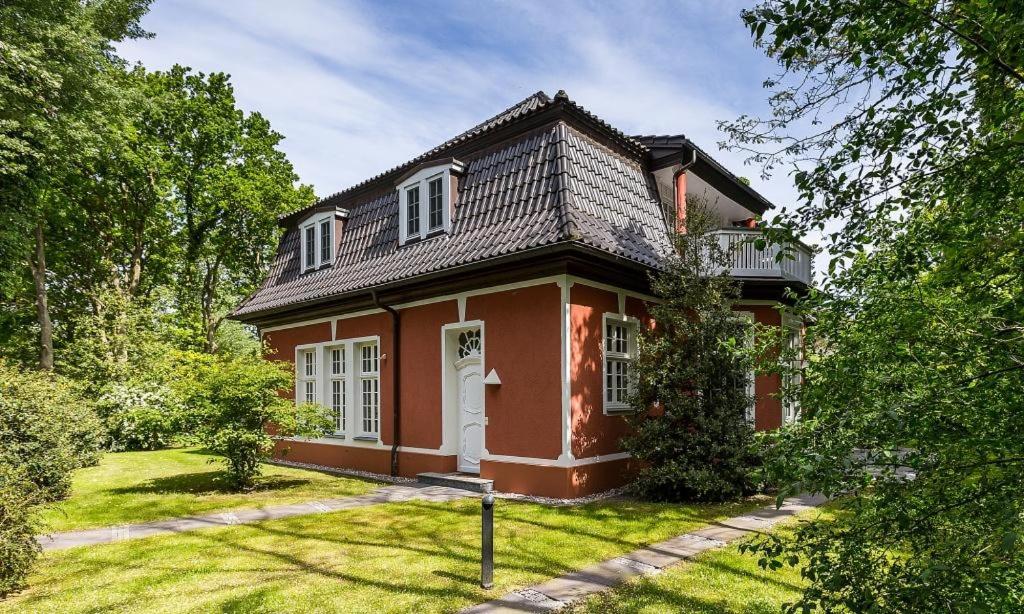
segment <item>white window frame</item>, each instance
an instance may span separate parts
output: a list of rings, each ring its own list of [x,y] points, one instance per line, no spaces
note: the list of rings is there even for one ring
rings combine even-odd
[[[295,404],[306,402],[306,382],[310,383],[314,392],[314,401],[334,410],[333,388],[335,380],[341,384],[341,428],[336,428],[321,441],[328,442],[348,439],[345,445],[380,446],[380,418],[382,410],[380,380],[381,364],[387,357],[380,352],[380,337],[376,335],[297,345],[295,349]],[[372,375],[377,381],[376,433],[365,432],[361,429],[362,412],[360,375],[361,377],[360,348],[369,345],[377,347],[377,372],[366,376]],[[333,350],[343,351],[341,373],[335,374],[333,364]],[[307,352],[314,356],[313,375],[307,375],[305,357]]]
[[[458,162],[449,162],[444,164],[421,169],[396,186],[399,199],[399,244],[403,245],[407,243],[430,238],[450,232],[452,222],[453,196],[451,192],[451,175],[452,171],[461,172],[462,164]],[[441,179],[441,206],[442,222],[440,226],[430,224],[430,196],[429,187],[432,182]],[[408,199],[409,189],[418,187],[418,227],[415,233],[409,233],[409,214]]]
[[[300,255],[301,271],[306,272],[332,265],[335,257],[335,234],[337,230],[335,226],[335,215],[332,211],[309,217],[299,225],[300,233]],[[309,255],[309,247],[307,243],[307,233],[311,228],[313,232],[313,261],[311,265],[308,261]],[[326,221],[328,232],[328,253],[324,259],[324,242],[323,226]]]
[[[320,371],[320,363],[319,348],[312,345],[296,347],[296,381],[295,392],[297,404],[320,402],[318,379]]]
[[[632,411],[632,407],[626,402],[614,400],[609,400],[609,361],[626,364],[626,369],[627,395],[633,391],[633,364],[635,360],[637,344],[636,340],[640,323],[638,319],[628,316],[610,313],[604,313],[602,319],[602,325],[600,338],[602,359],[602,378],[601,395],[604,414],[609,415],[628,413]],[[609,325],[625,327],[626,333],[626,352],[609,350],[607,333]]]
[[[359,438],[380,439],[380,411],[381,407],[380,396],[380,346],[377,340],[355,344],[353,358],[356,364],[356,380],[358,384],[356,391],[358,412],[357,417],[357,429]]]
[[[324,347],[324,370],[326,379],[325,404],[332,412],[335,428],[332,436],[339,437],[344,437],[347,432],[348,420],[348,404],[347,400],[348,392],[348,353],[346,344],[337,344]],[[334,356],[336,352],[340,354],[340,361],[335,361]]]
[[[746,419],[752,426],[756,425],[756,371],[752,366],[749,372],[746,387],[746,393],[751,401],[746,410]],[[734,311],[736,316],[742,318],[749,327],[745,335],[743,342],[748,350],[754,347],[755,340],[753,331],[756,320],[754,313],[749,311]]]
[[[788,389],[799,388],[802,384],[802,370],[804,366],[804,355],[802,322],[796,317],[788,313],[783,313],[782,325],[786,333],[787,350],[796,349],[796,357],[788,368],[793,370],[783,373],[783,394]],[[782,424],[794,423],[800,419],[800,400],[784,396],[782,400]],[[787,383],[786,378],[792,378]]]

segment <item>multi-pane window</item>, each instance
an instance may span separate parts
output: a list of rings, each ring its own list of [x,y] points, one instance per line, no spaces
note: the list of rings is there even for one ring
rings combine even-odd
[[[406,190],[406,204],[407,236],[411,237],[419,235],[420,229],[420,200],[419,187],[415,186]]]
[[[343,434],[346,430],[346,372],[345,347],[331,348],[329,352],[330,374],[329,384],[330,406],[333,418],[335,434]]]
[[[299,384],[300,397],[303,402],[310,403],[317,403],[316,384],[317,369],[316,360],[316,354],[315,350],[309,349],[300,351]]]
[[[329,218],[320,223],[320,264],[331,262],[332,258],[332,222]]]
[[[334,250],[333,232],[334,228],[334,213],[326,213],[309,220],[301,227],[301,261],[303,271],[314,270],[323,265],[328,265],[333,262]]]
[[[304,229],[305,255],[305,268],[311,268],[315,266],[315,259],[316,255],[315,248],[316,243],[315,238],[316,230],[315,226],[310,225]]]
[[[334,424],[331,430],[335,436],[353,435],[357,438],[378,439],[380,430],[380,366],[381,358],[378,339],[370,338],[332,341],[308,346],[300,346],[296,351],[296,403],[317,403],[325,405]]]
[[[452,218],[457,210],[456,202],[458,190],[456,177],[466,169],[462,162],[452,161],[421,169],[405,177],[395,186],[398,200],[398,215],[397,225],[399,245],[418,242],[429,237],[437,237],[451,230]]]
[[[429,181],[428,186],[428,204],[429,224],[428,229],[432,231],[443,227],[443,201],[442,176]]]
[[[620,411],[629,409],[629,401],[631,366],[633,355],[633,345],[634,325],[625,321],[608,319],[605,324],[604,339],[605,376],[604,395],[604,404],[606,411]]]
[[[749,358],[750,367],[744,378],[745,384],[744,393],[748,399],[748,405],[745,414],[746,419],[750,424],[755,424],[756,398],[756,373],[753,367],[753,360]],[[738,311],[736,314],[739,324],[742,328],[743,342],[745,351],[750,352],[753,350],[755,343],[754,325],[755,321],[753,313],[746,311]]]
[[[783,372],[783,423],[795,422],[799,417],[800,408],[799,401],[800,387],[802,383],[803,345],[801,331],[798,326],[787,326],[785,357],[789,364],[785,365]]]
[[[379,432],[380,395],[379,390],[379,353],[377,344],[372,342],[359,345],[359,386],[360,424],[361,434],[368,436],[376,436]]]

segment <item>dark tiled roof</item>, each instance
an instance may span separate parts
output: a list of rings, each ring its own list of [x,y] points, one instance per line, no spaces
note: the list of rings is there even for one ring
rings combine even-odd
[[[339,199],[345,195],[378,181],[390,175],[397,174],[418,164],[432,159],[441,153],[457,145],[502,126],[544,107],[550,104],[552,100],[544,91],[538,91],[525,99],[513,105],[490,118],[414,158],[406,162],[322,199],[307,209],[317,207]],[[290,213],[282,217],[292,217],[301,216],[305,210]]]
[[[387,187],[351,206],[334,266],[301,276],[298,231],[294,224],[287,230],[265,284],[234,312],[239,317],[382,285],[449,268],[558,243],[580,243],[652,267],[671,251],[669,235],[655,190],[639,161],[617,154],[561,120],[504,143],[497,148],[461,158],[467,167],[459,182],[451,233],[405,246],[398,246],[398,191]],[[553,101],[541,91],[455,139],[467,139],[498,124],[511,122]],[[449,149],[447,143],[385,174],[394,173]]]

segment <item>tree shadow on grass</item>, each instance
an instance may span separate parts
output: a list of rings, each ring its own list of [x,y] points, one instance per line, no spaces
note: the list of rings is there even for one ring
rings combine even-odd
[[[154,478],[136,484],[109,490],[115,494],[190,494],[194,495],[213,494],[242,494],[280,490],[309,484],[309,480],[276,476],[261,476],[251,490],[239,491],[232,485],[225,472],[208,471],[172,475]]]

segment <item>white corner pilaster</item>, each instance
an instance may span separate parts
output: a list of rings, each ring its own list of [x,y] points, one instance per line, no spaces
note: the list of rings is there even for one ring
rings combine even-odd
[[[563,276],[556,282],[561,291],[560,310],[561,366],[561,386],[562,390],[561,401],[561,437],[562,451],[557,460],[561,463],[570,463],[573,459],[571,444],[572,427],[571,416],[571,352],[572,348],[571,327],[571,308],[570,291],[573,283],[568,276]]]

